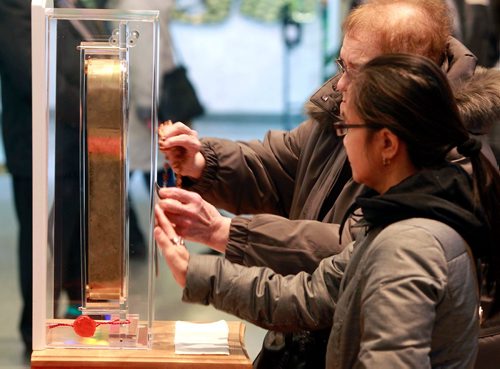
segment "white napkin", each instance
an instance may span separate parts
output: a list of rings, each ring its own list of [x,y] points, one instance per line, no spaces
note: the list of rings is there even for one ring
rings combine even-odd
[[[182,321],[176,321],[174,342],[176,354],[216,354],[229,355],[229,348],[228,339],[229,329],[226,321],[220,319],[220,321],[209,323],[194,323]]]

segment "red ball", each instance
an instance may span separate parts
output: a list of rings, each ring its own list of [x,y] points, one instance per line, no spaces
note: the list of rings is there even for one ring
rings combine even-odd
[[[77,318],[76,319],[73,324],[73,328],[76,334],[82,337],[92,337],[94,334],[96,330],[96,322],[91,318],[87,316],[83,315],[82,315]]]

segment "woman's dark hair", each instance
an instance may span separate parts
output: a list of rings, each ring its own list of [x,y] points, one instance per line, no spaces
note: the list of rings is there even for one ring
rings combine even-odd
[[[429,59],[421,56],[402,54],[386,54],[372,60],[362,67],[350,87],[351,99],[357,111],[367,124],[377,127],[386,127],[406,143],[410,159],[417,168],[431,168],[443,165],[450,150],[456,147],[459,153],[470,158],[473,171],[472,178],[474,197],[477,207],[483,209],[492,233],[492,242],[487,254],[481,256],[481,261],[489,266],[485,282],[494,288],[495,302],[492,313],[500,309],[500,176],[497,168],[493,167],[480,151],[481,144],[470,136],[463,124],[450,86],[445,75],[436,64]],[[470,245],[477,262],[478,256],[472,245]]]

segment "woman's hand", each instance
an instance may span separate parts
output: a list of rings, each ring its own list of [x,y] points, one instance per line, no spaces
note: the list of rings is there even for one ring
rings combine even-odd
[[[196,131],[191,129],[182,123],[178,122],[174,124],[161,124],[158,131],[160,151],[164,154],[177,174],[183,176],[187,176],[196,179],[200,179],[205,166],[205,159],[200,151],[201,145]]]
[[[168,187],[159,189],[159,195],[160,199],[158,205],[172,223],[175,224],[175,232],[181,236],[187,239],[205,244],[217,251],[224,253],[228,242],[231,219],[222,216],[214,206],[202,199],[200,195],[196,193],[176,188]]]
[[[162,253],[177,283],[184,288],[186,284],[186,277],[189,258],[189,251],[178,241],[180,240],[169,220],[157,204],[155,207],[155,213],[156,225],[154,231],[154,235],[158,246],[162,251]]]

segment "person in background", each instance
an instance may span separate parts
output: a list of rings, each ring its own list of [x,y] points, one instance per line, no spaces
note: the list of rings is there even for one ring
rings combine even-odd
[[[489,68],[496,67],[497,71],[500,66],[500,0],[473,1],[469,0],[447,0],[456,6],[457,12],[455,19],[456,29],[456,37],[464,43],[478,58],[478,65]],[[488,135],[489,141],[496,158],[497,162],[500,162],[500,119],[497,118],[496,121]]]
[[[25,357],[29,359],[32,349],[32,271],[33,267],[32,250],[32,113],[31,58],[31,0],[7,0],[0,2],[0,29],[6,37],[0,38],[0,74],[2,90],[2,131],[8,169],[12,177],[15,209],[19,225],[18,240],[18,264],[22,303],[20,330],[25,349]],[[57,163],[55,187],[58,197],[51,211],[54,223],[54,256],[56,281],[61,282],[55,284],[55,301],[57,301],[61,292],[65,290],[72,305],[80,305],[81,299],[80,224],[78,215],[79,203],[78,151],[79,143],[79,76],[80,60],[76,46],[83,37],[78,30],[66,21],[60,25],[59,35],[64,33],[66,37],[58,39],[58,60],[65,60],[58,63],[58,87],[56,101],[58,108],[56,114],[56,136],[55,159]],[[54,1],[55,7],[84,7],[81,2],[69,0]]]
[[[147,99],[151,94],[151,81],[149,77],[149,71],[146,67],[149,63],[144,63],[144,59],[148,52],[148,46],[144,41],[152,39],[151,28],[143,28],[130,58],[130,78],[129,135],[130,139],[129,148],[129,162],[130,172],[140,172],[142,178],[141,180],[148,188],[150,181],[150,171],[151,161],[149,148],[151,144],[151,101]],[[169,27],[169,18],[176,2],[172,0],[108,0],[106,6],[111,9],[136,10],[159,10],[160,39],[159,74],[161,76],[175,68],[174,58],[170,41],[171,37]],[[146,250],[146,240],[140,225],[138,214],[139,209],[134,207],[133,198],[129,195],[130,207],[129,216],[130,250],[131,258],[144,258]],[[163,169],[157,175],[159,182],[163,180]],[[174,183],[172,178],[170,185]]]
[[[175,190],[167,193],[172,200],[165,209],[181,236],[206,244],[224,254],[227,260],[248,266],[266,266],[283,275],[314,271],[321,260],[343,250],[338,241],[340,224],[346,211],[363,186],[351,180],[351,171],[342,142],[335,134],[331,122],[339,119],[339,107],[343,94],[361,66],[374,57],[389,52],[404,52],[428,56],[445,71],[454,91],[462,118],[469,132],[483,143],[483,152],[497,165],[485,137],[493,122],[500,117],[500,72],[493,69],[476,69],[476,57],[459,42],[451,37],[451,24],[445,4],[438,0],[411,1],[375,0],[358,7],[349,14],[343,25],[344,37],[339,60],[339,74],[328,81],[312,96],[307,106],[310,118],[289,132],[269,131],[264,141],[236,142],[213,138],[198,139],[197,132],[179,123],[162,129],[160,147],[171,162],[178,163],[184,188],[197,192],[208,202],[236,214],[251,214],[225,218],[193,194],[184,195],[181,201],[190,205],[178,204]],[[254,364],[258,368],[272,367],[287,360],[284,353],[290,354],[289,361],[305,361],[305,367],[322,367],[329,330],[322,333],[296,332],[285,337],[281,332],[270,332],[265,338],[263,351]],[[184,146],[186,155],[176,156],[173,147]],[[303,347],[318,353],[301,357]],[[450,160],[459,160],[461,156],[455,152],[450,152]]]
[[[485,276],[486,283],[500,285],[500,217],[498,211],[500,200],[500,174],[480,151],[481,142],[470,136],[463,124],[446,76],[431,60],[420,56],[404,54],[387,54],[375,58],[359,68],[344,96],[341,108],[343,120],[332,124],[346,149],[354,180],[367,186],[346,214],[353,220],[351,227],[358,228],[357,237],[340,254],[324,259],[314,272],[283,276],[266,267],[247,268],[217,257],[192,255],[178,241],[177,228],[170,223],[164,212],[169,192],[176,191],[180,199],[186,191],[178,189],[162,189],[159,194],[162,199],[155,209],[156,220],[155,237],[178,284],[184,288],[182,301],[208,304],[266,328],[286,331],[331,329],[326,354],[326,368],[472,368],[477,352],[479,325],[479,290],[475,265],[486,264],[491,272]],[[447,155],[455,146],[472,164],[472,178],[462,167],[447,160]],[[493,297],[493,313],[500,311],[498,288]],[[362,216],[355,215],[354,209],[362,209]],[[332,239],[333,248],[338,240]]]
[[[22,302],[22,308],[19,327],[27,358],[31,355],[32,343],[32,254],[31,250],[32,240],[32,128],[31,61],[31,0],[6,0],[0,2],[0,32],[5,36],[0,38],[0,74],[2,93],[2,130],[7,169],[11,175],[15,209],[18,223],[18,265]]]
[[[477,1],[467,0],[446,0],[454,5],[457,10],[455,17],[456,32],[454,33],[458,39],[462,40],[467,47],[478,57],[478,64],[485,67],[494,67],[500,60],[500,33],[498,33],[498,24],[500,15],[498,13],[498,0]]]

